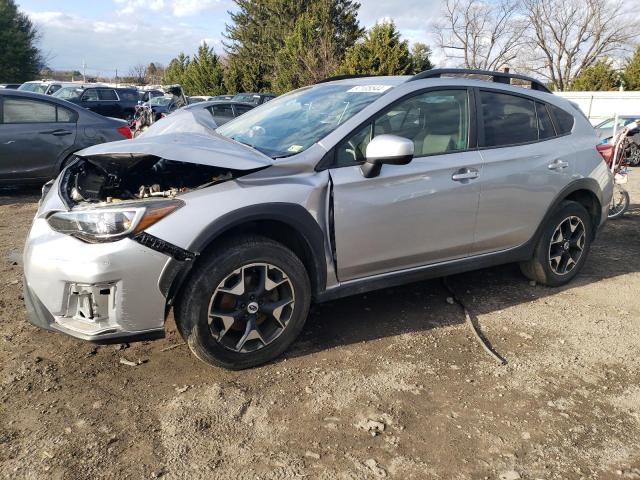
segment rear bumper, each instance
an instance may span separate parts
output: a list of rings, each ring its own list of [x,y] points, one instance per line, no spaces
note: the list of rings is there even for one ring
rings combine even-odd
[[[64,333],[80,339],[103,343],[119,342],[162,337],[164,333],[164,324],[166,300],[158,284],[162,272],[169,260],[168,256],[145,247],[129,239],[109,243],[89,244],[69,236],[54,232],[43,218],[36,218],[26,243],[24,254],[24,297],[30,322],[43,329]]]

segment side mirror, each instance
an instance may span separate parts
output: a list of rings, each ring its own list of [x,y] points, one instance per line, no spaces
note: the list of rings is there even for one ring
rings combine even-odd
[[[402,165],[410,163],[414,154],[414,144],[412,140],[395,135],[383,134],[373,138],[366,148],[366,159],[365,163],[361,165],[361,172],[365,178],[371,178],[379,175],[381,168],[383,164]]]

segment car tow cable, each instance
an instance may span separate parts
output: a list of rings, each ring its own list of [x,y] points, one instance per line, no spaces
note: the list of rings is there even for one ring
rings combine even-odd
[[[490,343],[481,331],[478,325],[474,322],[468,309],[461,299],[457,295],[455,291],[450,285],[447,277],[442,277],[442,283],[445,289],[447,290],[454,302],[458,304],[463,310],[465,317],[465,321],[473,333],[476,339],[487,353],[501,365],[505,365],[509,362],[497,352],[496,352]]]

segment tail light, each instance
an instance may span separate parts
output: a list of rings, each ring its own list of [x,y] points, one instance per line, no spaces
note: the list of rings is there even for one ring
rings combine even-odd
[[[127,139],[132,139],[132,134],[130,129],[128,125],[123,125],[123,126],[116,128],[117,132],[124,136]]]
[[[614,150],[613,146],[610,144],[599,144],[595,147],[600,154],[607,165],[611,166],[613,158]]]

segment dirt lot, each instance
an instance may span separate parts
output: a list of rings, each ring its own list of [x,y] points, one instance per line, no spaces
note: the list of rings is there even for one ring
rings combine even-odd
[[[38,191],[0,191],[0,476],[4,478],[242,478],[288,479],[300,477],[330,479],[393,478],[492,479],[640,478],[640,169],[629,177],[633,207],[624,219],[609,223],[599,238],[581,275],[568,288],[552,289],[530,285],[513,265],[452,277],[449,281],[467,304],[498,352],[508,359],[508,366],[497,365],[474,340],[459,306],[446,302],[448,295],[439,279],[357,296],[314,307],[306,330],[286,357],[264,367],[242,372],[230,372],[208,367],[189,354],[170,319],[167,339],[151,343],[101,347],[35,329],[26,320],[22,297],[21,248],[37,203]],[[136,367],[120,364],[120,359],[144,362]]]

